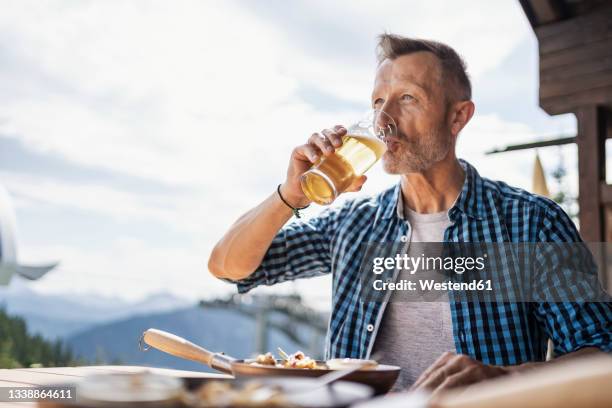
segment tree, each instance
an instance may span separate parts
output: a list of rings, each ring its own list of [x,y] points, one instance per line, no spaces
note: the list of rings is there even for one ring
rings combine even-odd
[[[565,163],[563,157],[563,152],[560,146],[559,151],[559,160],[556,167],[551,174],[556,184],[555,189],[556,193],[551,198],[561,206],[576,224],[578,218],[577,197],[571,195],[570,191],[565,181],[567,174]]]
[[[33,365],[42,366],[66,366],[75,365],[83,362],[79,360],[75,360],[70,349],[59,340],[52,342],[46,340],[40,335],[32,335],[28,333],[26,323],[21,317],[11,316],[7,315],[6,310],[0,307],[0,368],[8,368],[29,367]]]

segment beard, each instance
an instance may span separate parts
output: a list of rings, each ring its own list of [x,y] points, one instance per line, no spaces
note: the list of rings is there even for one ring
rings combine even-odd
[[[421,135],[411,140],[399,130],[397,134],[399,141],[394,147],[393,151],[388,149],[382,157],[384,171],[390,174],[401,174],[422,172],[427,170],[447,156],[453,144],[450,132],[443,126],[439,127],[425,135]]]

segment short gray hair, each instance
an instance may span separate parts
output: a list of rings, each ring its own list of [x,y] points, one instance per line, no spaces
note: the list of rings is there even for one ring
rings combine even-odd
[[[455,100],[471,100],[471,83],[467,71],[466,64],[459,54],[452,47],[436,41],[414,38],[405,37],[393,34],[389,34],[385,33],[380,35],[376,50],[377,59],[379,65],[386,59],[392,60],[400,56],[422,51],[430,52],[436,56],[441,64],[443,77],[452,87],[455,90],[454,95],[448,95]]]

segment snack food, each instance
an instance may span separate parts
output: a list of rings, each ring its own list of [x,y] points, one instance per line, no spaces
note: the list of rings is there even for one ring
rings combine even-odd
[[[307,356],[301,351],[297,351],[297,352],[289,356],[289,359],[283,360],[282,365],[287,368],[312,369],[319,368],[317,361]]]
[[[265,353],[267,354],[259,354],[257,357],[255,362],[258,364],[274,366],[276,365],[276,358],[269,352]]]
[[[309,369],[327,369],[326,365],[324,364],[317,363],[317,361],[305,355],[302,351],[298,351],[292,355],[288,355],[281,351],[282,360],[277,360],[272,353],[260,354],[258,355],[253,363],[257,364],[282,368]]]

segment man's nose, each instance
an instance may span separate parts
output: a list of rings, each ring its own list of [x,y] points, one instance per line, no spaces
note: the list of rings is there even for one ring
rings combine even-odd
[[[388,112],[381,108],[376,115],[375,122],[375,127],[378,134],[383,133],[379,136],[388,136],[395,133],[397,128],[396,121],[392,115]]]

